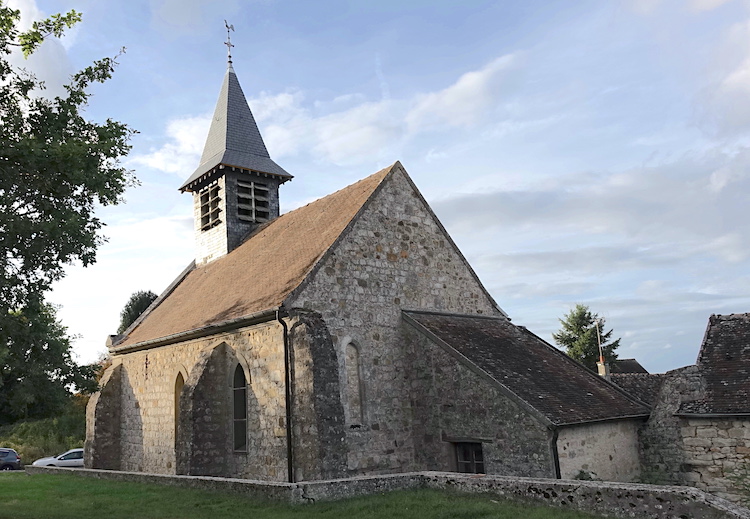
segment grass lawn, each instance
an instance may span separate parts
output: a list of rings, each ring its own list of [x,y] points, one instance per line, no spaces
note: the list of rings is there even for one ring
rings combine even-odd
[[[427,490],[403,491],[336,502],[291,506],[253,500],[245,497],[164,486],[99,480],[66,475],[39,474],[31,476],[21,472],[0,472],[0,518],[111,519],[153,518],[164,519],[231,519],[235,518],[276,519],[297,519],[304,518],[327,519],[349,518],[353,519],[498,518],[549,519],[594,519],[596,516],[565,510],[517,504],[485,496],[456,495]]]

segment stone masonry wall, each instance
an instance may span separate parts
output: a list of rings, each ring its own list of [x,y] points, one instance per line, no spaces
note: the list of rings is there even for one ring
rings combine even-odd
[[[319,315],[309,312],[294,312],[290,320],[289,339],[293,360],[293,434],[295,481],[338,478],[346,475],[346,456],[343,407],[339,395],[338,361],[329,332]]]
[[[697,366],[689,366],[666,373],[657,397],[654,403],[650,417],[640,430],[641,458],[645,479],[653,482],[679,484],[689,484],[683,473],[686,454],[682,446],[681,428],[685,420],[675,416],[682,402],[696,400],[702,396],[704,389],[703,381]]]
[[[682,447],[685,453],[684,473],[682,477],[687,484],[733,501],[747,500],[749,496],[745,493],[750,483],[750,418],[704,418],[698,419],[684,419],[681,429]],[[736,482],[731,479],[735,475],[743,475],[745,489],[738,488]]]
[[[641,430],[641,453],[644,472],[653,482],[689,485],[733,501],[747,500],[746,489],[750,484],[750,417],[703,417],[675,416],[683,402],[700,401],[705,395],[705,387],[699,366],[692,365],[667,373],[647,424]],[[732,477],[744,475],[745,490],[739,487]]]
[[[182,374],[185,384],[181,401],[187,393],[203,394],[195,385],[206,384],[213,398],[224,399],[224,407],[205,398],[180,418],[191,415],[194,423],[199,420],[213,427],[226,427],[226,431],[231,431],[232,423],[227,414],[232,395],[229,365],[236,366],[237,361],[244,366],[249,386],[248,434],[249,448],[248,453],[233,453],[230,434],[223,436],[226,472],[235,476],[281,481],[286,481],[286,438],[283,353],[283,335],[281,325],[275,321],[195,340],[116,356],[114,361],[122,363],[122,381],[118,401],[110,402],[120,407],[120,430],[121,446],[120,469],[158,474],[173,474],[177,472],[175,449],[175,383],[178,373]],[[226,354],[210,362],[200,362],[220,345],[226,345]],[[207,453],[197,452],[201,444],[193,443],[191,456],[206,458]],[[181,466],[190,466],[183,456]],[[205,430],[198,429],[197,434],[206,434]],[[212,370],[212,374],[204,373],[204,369]],[[182,426],[180,434],[188,434]]]
[[[415,449],[415,464],[425,470],[456,471],[454,442],[459,440],[481,442],[486,473],[490,474],[541,477],[554,477],[555,473],[551,449],[551,432],[495,387],[458,362],[440,347],[404,323],[404,335],[409,345],[409,378],[411,382],[408,394],[409,403],[413,411],[413,430]]]
[[[639,421],[618,420],[565,427],[560,430],[557,442],[561,475],[562,479],[574,479],[582,471],[604,481],[616,481],[631,482],[637,480],[640,475],[638,432]]]
[[[388,178],[366,206],[363,213],[324,259],[322,264],[306,285],[292,295],[286,303],[288,308],[305,308],[319,313],[326,322],[336,348],[342,392],[341,401],[347,403],[345,353],[348,344],[355,343],[359,353],[363,424],[351,423],[346,430],[348,451],[347,469],[350,475],[407,471],[421,468],[415,457],[414,411],[410,394],[412,382],[409,378],[412,360],[407,354],[401,324],[401,308],[489,315],[500,315],[495,305],[474,276],[470,268],[447,237],[427,206],[401,171],[396,171]]]
[[[122,366],[119,362],[109,367],[100,381],[101,390],[90,397],[86,412],[86,441],[84,446],[85,466],[113,470],[120,470],[121,443],[120,432],[121,414],[120,397],[122,386],[123,371]]]

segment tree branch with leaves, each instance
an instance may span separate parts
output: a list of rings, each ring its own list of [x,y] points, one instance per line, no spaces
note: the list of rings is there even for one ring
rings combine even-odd
[[[126,188],[137,183],[132,172],[123,167],[122,160],[130,149],[129,141],[134,131],[124,124],[110,119],[99,123],[87,119],[84,113],[91,95],[89,90],[93,83],[103,83],[110,79],[116,65],[116,57],[101,59],[72,76],[63,95],[51,99],[41,96],[45,86],[30,73],[11,64],[9,57],[16,48],[27,58],[50,36],[58,37],[82,19],[80,13],[72,11],[34,22],[29,31],[18,30],[20,12],[9,7],[0,0],[0,406],[4,409],[3,420],[22,417],[41,417],[56,412],[74,387],[83,392],[95,390],[94,368],[77,366],[71,355],[71,340],[65,328],[56,318],[55,308],[44,302],[44,296],[54,282],[63,277],[65,266],[77,262],[87,266],[95,262],[97,249],[106,240],[101,234],[103,224],[94,213],[97,206],[121,203]]]

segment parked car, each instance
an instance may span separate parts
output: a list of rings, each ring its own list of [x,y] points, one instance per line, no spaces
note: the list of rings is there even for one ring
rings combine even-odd
[[[19,470],[23,468],[21,458],[14,449],[6,448],[0,448],[0,470]]]
[[[84,466],[83,453],[84,452],[82,448],[78,448],[69,450],[62,454],[56,456],[43,458],[37,460],[33,462],[33,466],[73,467],[77,467],[81,468]]]

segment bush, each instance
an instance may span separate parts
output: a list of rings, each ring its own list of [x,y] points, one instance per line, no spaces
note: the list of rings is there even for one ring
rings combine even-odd
[[[39,458],[58,454],[72,448],[82,447],[85,440],[85,404],[81,401],[74,400],[73,404],[65,414],[59,417],[17,422],[0,428],[0,446],[14,448],[22,458],[24,464],[29,464]]]

